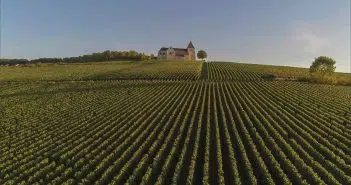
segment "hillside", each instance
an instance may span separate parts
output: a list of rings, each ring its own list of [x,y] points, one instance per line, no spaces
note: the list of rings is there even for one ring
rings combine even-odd
[[[0,66],[0,81],[57,81],[88,80],[112,80],[125,79],[129,80],[134,79],[163,79],[174,80],[178,79],[189,80],[194,80],[199,79],[201,71],[202,62],[180,62],[158,61],[141,61],[139,62],[120,61],[116,62],[105,62],[87,63],[65,64],[33,64],[14,66]]]
[[[272,81],[262,78],[263,75],[273,73],[282,76],[305,76],[304,69],[284,67],[264,66],[248,64],[214,62],[208,63],[151,61],[146,63],[130,62],[26,66],[0,66],[0,184],[79,184],[204,184],[351,184],[351,87],[314,84],[291,81]]]
[[[133,62],[125,61],[105,62],[73,63],[59,63],[27,64],[15,66],[0,66],[0,81],[67,81],[106,80],[150,80],[154,79],[163,80],[208,80],[212,81],[221,80],[245,80],[267,80],[265,76],[274,75],[277,80],[297,81],[301,79],[309,77],[308,69],[304,68],[281,66],[225,62],[206,62],[204,63],[199,61],[195,62],[189,61],[163,61],[151,60],[149,61],[137,61]],[[351,85],[351,73],[335,73],[334,78],[342,85]]]

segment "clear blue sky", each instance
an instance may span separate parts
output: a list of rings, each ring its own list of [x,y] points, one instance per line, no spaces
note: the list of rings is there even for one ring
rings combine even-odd
[[[126,1],[108,0],[1,0],[1,31],[2,57],[15,58],[59,57],[74,56],[107,50],[136,50],[142,52],[155,54],[161,46],[185,47],[190,39],[197,49],[203,49],[208,52],[210,60],[229,61],[240,61],[245,62],[308,67],[315,56],[326,55],[334,57],[337,61],[337,71],[350,72],[350,0],[217,0],[178,0],[174,1],[162,0],[130,0]]]

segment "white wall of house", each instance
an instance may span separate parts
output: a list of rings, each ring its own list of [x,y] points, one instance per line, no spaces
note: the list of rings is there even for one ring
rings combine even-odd
[[[195,61],[196,60],[195,49],[191,48],[186,49],[188,50],[189,55],[188,56],[188,60],[194,60]]]
[[[158,59],[165,60],[167,59],[166,51],[159,51],[158,55]]]
[[[166,56],[167,60],[174,60],[176,55],[175,54],[175,50],[173,48],[169,48],[166,53],[167,54],[167,58]]]

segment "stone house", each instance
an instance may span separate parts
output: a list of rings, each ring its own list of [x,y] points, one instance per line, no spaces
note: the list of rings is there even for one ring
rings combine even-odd
[[[158,59],[163,60],[187,60],[194,61],[196,60],[195,49],[195,48],[191,41],[190,41],[187,47],[188,48],[179,48],[167,47],[169,48],[163,47],[161,48],[158,53]]]

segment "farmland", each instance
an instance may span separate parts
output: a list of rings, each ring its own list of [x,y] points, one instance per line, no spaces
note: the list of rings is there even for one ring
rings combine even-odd
[[[269,81],[262,79],[262,74],[275,72],[289,76],[302,76],[307,74],[303,69],[285,67],[263,66],[246,64],[230,63],[152,62],[128,63],[109,63],[31,66],[23,67],[0,66],[0,184],[177,184],[351,184],[351,87],[314,84],[286,81]]]
[[[84,80],[112,80],[125,79],[129,80],[136,79],[149,79],[147,80],[157,79],[174,80],[172,79],[194,80],[199,79],[201,70],[201,62],[196,63],[192,62],[185,62],[179,63],[175,62],[153,61],[134,62],[122,61],[117,62],[98,62],[92,63],[64,64],[57,63],[55,64],[34,64],[15,66],[0,66],[0,81],[61,81]]]

